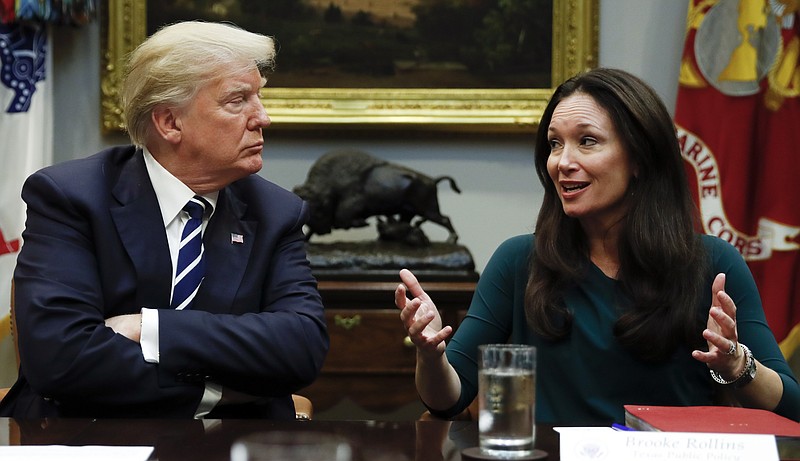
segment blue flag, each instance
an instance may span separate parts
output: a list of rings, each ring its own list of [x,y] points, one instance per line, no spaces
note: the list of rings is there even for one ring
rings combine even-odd
[[[47,26],[42,23],[13,23],[0,25],[0,169],[3,173],[3,178],[0,182],[0,387],[9,386],[16,378],[16,356],[8,325],[11,280],[18,252],[23,244],[21,234],[24,227],[25,207],[20,197],[22,183],[34,171],[52,162],[52,88],[46,74],[49,60],[47,44]]]

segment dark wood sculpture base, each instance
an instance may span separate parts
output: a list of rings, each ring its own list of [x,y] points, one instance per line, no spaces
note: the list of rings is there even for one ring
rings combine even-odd
[[[422,247],[415,247],[396,242],[374,241],[352,241],[327,243],[306,243],[307,253],[323,301],[330,339],[330,349],[320,376],[311,386],[299,392],[314,401],[315,419],[345,419],[357,413],[359,418],[379,420],[395,419],[399,420],[416,419],[424,412],[414,382],[416,351],[399,318],[399,311],[394,304],[394,292],[400,282],[399,271],[404,268],[412,270],[440,310],[444,324],[457,328],[471,301],[478,278],[471,255],[465,247],[441,242]]]
[[[306,248],[313,274],[320,280],[342,280],[377,281],[386,280],[399,281],[398,273],[401,268],[411,269],[421,280],[475,281],[478,277],[472,256],[468,249],[461,245],[438,242],[422,247],[415,247],[396,242],[388,242],[377,240],[364,241],[323,243],[307,243]]]

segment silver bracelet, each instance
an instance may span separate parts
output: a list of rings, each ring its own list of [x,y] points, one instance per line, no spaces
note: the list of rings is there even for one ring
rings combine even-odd
[[[745,376],[753,368],[754,362],[754,358],[751,352],[747,346],[739,342],[739,346],[741,347],[746,359],[744,368],[738,376],[731,380],[726,380],[718,374],[712,369],[709,369],[712,378],[718,383],[724,385],[729,385],[735,383]]]

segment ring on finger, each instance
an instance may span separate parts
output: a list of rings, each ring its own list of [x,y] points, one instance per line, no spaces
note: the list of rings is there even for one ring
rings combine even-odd
[[[729,340],[730,345],[729,350],[725,353],[728,355],[734,355],[736,351],[737,347],[737,343],[731,340]]]

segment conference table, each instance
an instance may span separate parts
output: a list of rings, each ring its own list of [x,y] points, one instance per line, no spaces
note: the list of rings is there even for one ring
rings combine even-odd
[[[348,440],[353,450],[355,461],[462,461],[461,451],[478,445],[477,423],[469,421],[330,421],[314,420],[308,421],[216,420],[208,421],[186,420],[60,419],[27,421],[0,418],[0,427],[8,427],[9,436],[4,443],[14,445],[73,445],[151,446],[155,448],[149,460],[168,461],[226,461],[230,459],[230,447],[237,438],[253,433],[277,431],[325,433],[341,436]],[[558,435],[549,427],[537,427],[537,447],[550,453],[548,461],[558,461]]]
[[[475,421],[450,421],[430,420],[408,421],[336,421],[314,420],[309,421],[221,420],[201,421],[195,420],[65,419],[32,420],[24,421],[0,418],[0,429],[7,428],[7,437],[0,436],[0,445],[145,446],[154,448],[149,461],[229,461],[231,446],[238,438],[255,433],[280,431],[295,434],[332,434],[349,441],[353,454],[352,461],[466,461],[476,459],[461,455],[463,450],[474,453],[471,449],[478,445],[478,429]],[[548,453],[547,461],[560,461],[558,435],[551,426],[536,425],[536,448]],[[800,459],[796,452],[782,454],[783,461]]]

